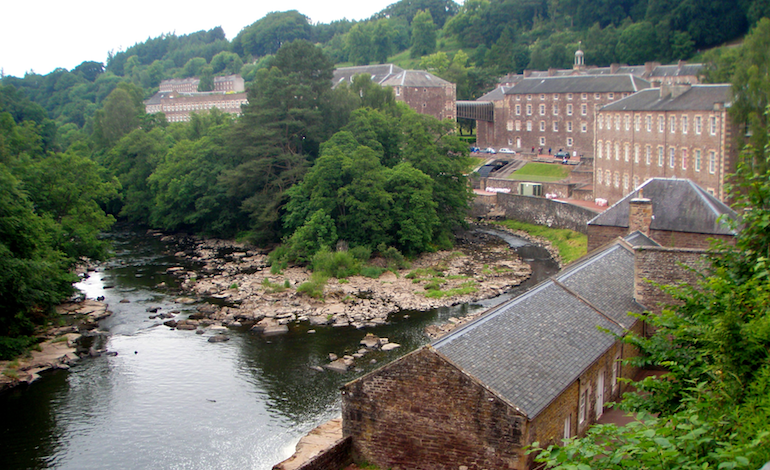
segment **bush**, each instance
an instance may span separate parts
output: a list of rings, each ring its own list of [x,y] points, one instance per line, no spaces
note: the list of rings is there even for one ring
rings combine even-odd
[[[410,265],[401,252],[396,248],[391,246],[387,247],[384,243],[377,246],[377,248],[383,258],[387,260],[389,270],[390,269],[407,269]]]
[[[313,272],[311,276],[310,280],[298,286],[297,291],[314,298],[321,299],[323,298],[323,291],[328,277],[322,274],[323,273]]]
[[[355,258],[363,262],[368,261],[371,257],[372,250],[366,246],[357,246],[349,250],[349,253]]]
[[[327,277],[333,277],[341,279],[358,274],[362,263],[357,259],[348,251],[331,252],[328,248],[323,248],[315,254],[310,267],[314,273],[318,272],[323,274]]]
[[[18,337],[0,337],[0,360],[11,360],[23,354],[24,353],[37,343],[36,338],[29,336],[20,336]]]
[[[382,273],[387,269],[375,266],[368,265],[361,269],[360,275],[370,278],[375,279],[380,277]]]

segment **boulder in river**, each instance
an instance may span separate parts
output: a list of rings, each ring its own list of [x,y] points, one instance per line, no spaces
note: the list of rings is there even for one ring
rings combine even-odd
[[[222,334],[218,334],[216,335],[211,336],[208,338],[208,342],[213,343],[223,342],[231,340],[230,339],[230,337],[226,335]]]

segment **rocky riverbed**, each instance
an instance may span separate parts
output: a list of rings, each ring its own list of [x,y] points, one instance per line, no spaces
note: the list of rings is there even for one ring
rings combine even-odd
[[[424,254],[411,262],[410,268],[384,272],[377,280],[357,275],[346,279],[329,279],[324,289],[322,299],[311,298],[297,291],[298,286],[309,280],[311,274],[306,268],[294,267],[285,269],[279,274],[272,274],[264,251],[230,241],[172,237],[163,237],[171,247],[182,246],[175,254],[182,260],[198,262],[203,267],[193,272],[180,266],[170,267],[167,271],[179,277],[185,297],[180,302],[203,299],[208,301],[199,305],[197,313],[182,321],[168,320],[166,324],[173,327],[191,329],[214,325],[238,327],[248,325],[266,335],[285,333],[292,322],[308,322],[313,326],[328,325],[339,327],[367,328],[386,323],[389,314],[404,310],[425,310],[494,297],[511,289],[529,276],[530,268],[498,237],[475,231],[460,233],[455,250]],[[373,263],[385,264],[384,260],[373,259]]]

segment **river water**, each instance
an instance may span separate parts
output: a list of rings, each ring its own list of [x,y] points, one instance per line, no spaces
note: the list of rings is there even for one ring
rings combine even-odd
[[[208,343],[207,336],[188,331],[172,330],[149,318],[148,309],[191,311],[195,306],[181,307],[173,302],[173,296],[155,287],[162,281],[173,287],[175,280],[165,274],[166,268],[180,264],[156,238],[135,232],[126,231],[112,234],[116,256],[77,286],[90,298],[104,296],[114,314],[100,324],[110,334],[104,346],[115,355],[81,359],[70,371],[54,371],[31,385],[0,396],[0,469],[56,468],[61,469],[268,469],[291,454],[299,438],[317,425],[339,415],[339,386],[428,342],[423,333],[424,327],[501,303],[526,287],[491,300],[422,312],[402,312],[391,317],[388,325],[363,331],[350,328],[317,327],[315,333],[308,333],[308,324],[294,324],[287,335],[267,337],[230,329],[230,342]],[[358,368],[345,373],[317,372],[311,366],[328,364],[328,354],[352,354],[367,331],[403,345],[394,351],[369,353]],[[530,286],[557,271],[545,250],[499,232],[533,267],[533,277],[525,283]]]

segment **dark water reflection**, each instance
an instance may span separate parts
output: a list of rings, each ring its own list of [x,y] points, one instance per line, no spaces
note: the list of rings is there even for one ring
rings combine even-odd
[[[93,274],[82,286],[90,298],[104,295],[114,314],[101,325],[111,333],[105,347],[119,354],[82,360],[68,372],[53,372],[27,388],[0,395],[0,468],[115,469],[266,469],[291,454],[298,438],[315,426],[339,414],[339,386],[428,342],[423,328],[506,300],[510,295],[473,304],[422,312],[403,312],[392,317],[390,324],[368,330],[403,346],[391,352],[373,352],[358,360],[357,368],[344,374],[311,369],[328,363],[328,353],[353,354],[366,332],[349,328],[316,327],[316,333],[308,333],[308,324],[292,324],[289,334],[267,338],[244,331],[229,330],[231,340],[224,343],[207,343],[208,334],[171,330],[148,318],[147,307],[158,307],[164,311],[193,309],[174,304],[172,294],[156,287],[161,281],[173,287],[174,279],[165,274],[166,268],[180,264],[157,239],[137,233],[121,232],[113,235],[117,254],[101,271]],[[546,266],[541,268],[549,275],[554,269]]]

